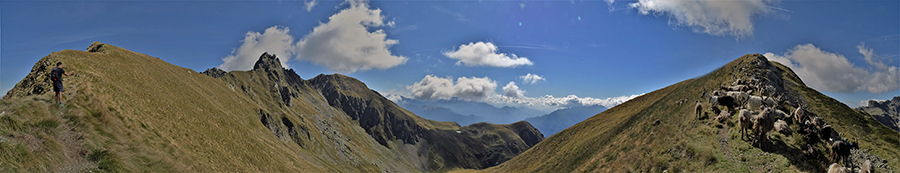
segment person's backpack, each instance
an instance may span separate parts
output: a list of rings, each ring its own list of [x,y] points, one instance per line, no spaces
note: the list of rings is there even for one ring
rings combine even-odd
[[[53,82],[57,82],[61,80],[60,77],[59,71],[58,68],[54,68],[51,70],[50,77]]]

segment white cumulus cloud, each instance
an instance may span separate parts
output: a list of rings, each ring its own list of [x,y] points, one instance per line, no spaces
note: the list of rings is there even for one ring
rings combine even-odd
[[[460,60],[455,64],[458,65],[463,64],[467,66],[483,66],[506,67],[528,66],[533,65],[533,62],[524,57],[518,57],[516,54],[498,53],[498,47],[490,42],[480,42],[474,43],[470,42],[470,43],[461,45],[458,50],[442,52],[444,55],[450,58]]]
[[[524,83],[534,84],[540,81],[545,81],[546,79],[539,75],[531,74],[533,73],[528,73],[528,74],[520,76],[518,77],[523,80]]]
[[[512,81],[510,81],[507,85],[502,88],[503,92],[504,90],[504,95],[508,97],[519,98],[524,97],[525,90],[520,90],[518,86]]]
[[[282,66],[286,68],[288,67],[287,62],[292,55],[295,54],[293,47],[294,38],[288,33],[289,29],[285,27],[274,26],[267,29],[262,33],[251,31],[246,33],[241,45],[236,49],[234,49],[230,55],[222,59],[223,63],[217,67],[226,71],[239,70],[250,70],[263,52],[267,52],[278,56]]]
[[[579,97],[576,95],[569,95],[565,97],[557,97],[550,95],[546,95],[542,97],[512,97],[500,95],[497,95],[488,99],[487,102],[502,105],[518,105],[531,107],[544,110],[549,109],[555,109],[578,106],[588,106],[599,105],[610,108],[644,94],[639,94],[635,95],[612,97],[603,99],[588,97]]]
[[[747,36],[752,36],[754,28],[753,21],[753,17],[760,14],[770,13],[773,8],[768,5],[778,2],[773,0],[639,0],[635,2],[628,5],[638,10],[641,14],[646,15],[650,14],[659,15],[665,15],[670,17],[670,25],[679,25],[692,28],[694,32],[703,33],[718,36],[730,35],[740,38]],[[612,0],[606,1],[612,4]]]
[[[429,100],[441,99],[448,100],[454,98],[469,100],[480,100],[493,94],[497,86],[498,86],[496,82],[487,77],[480,78],[476,77],[460,77],[455,82],[449,77],[445,78],[437,77],[432,75],[428,75],[420,81],[405,87],[412,95],[415,99],[431,99]]]
[[[875,68],[865,68],[857,66],[852,63],[843,55],[835,53],[823,51],[812,44],[802,44],[795,47],[780,55],[769,53],[764,54],[768,59],[779,62],[789,67],[809,86],[816,89],[833,92],[844,92],[865,91],[876,94],[900,89],[900,69],[896,66],[889,66],[884,64],[871,48],[867,48],[863,43],[856,47],[864,57],[867,63]]]
[[[374,28],[386,26],[393,26],[393,22],[385,22],[385,17],[381,15],[381,9],[372,9],[363,1],[348,1],[350,7],[332,15],[327,23],[322,23],[314,28],[310,33],[297,43],[298,60],[307,60],[335,71],[345,73],[350,73],[360,70],[368,70],[373,68],[386,69],[405,63],[409,58],[393,55],[388,48],[400,42],[394,39],[388,39],[386,33],[381,29],[368,32]]]
[[[416,82],[412,85],[406,86],[406,91],[396,92],[392,91],[387,93],[386,97],[394,101],[401,101],[403,97],[418,99],[436,100],[440,99],[445,100],[458,99],[488,103],[499,107],[500,106],[527,107],[539,110],[550,111],[562,108],[578,106],[589,106],[598,105],[610,108],[644,94],[619,96],[602,99],[589,97],[580,97],[576,95],[569,95],[565,97],[556,97],[551,95],[547,95],[540,97],[530,97],[524,96],[525,91],[520,89],[513,81],[502,87],[502,93],[496,93],[497,83],[493,80],[487,77],[460,77],[455,81],[450,77],[441,78],[432,75],[428,75],[420,81]]]
[[[360,70],[379,69],[386,69],[405,63],[409,58],[392,54],[388,48],[400,42],[394,39],[388,39],[386,33],[377,27],[394,27],[394,22],[387,22],[380,9],[370,9],[365,0],[351,1],[344,2],[350,6],[329,17],[329,22],[321,23],[299,41],[294,42],[294,37],[290,35],[287,27],[274,26],[267,29],[262,33],[249,31],[246,35],[241,46],[232,51],[231,55],[223,58],[224,63],[217,67],[226,70],[249,70],[264,51],[277,55],[283,67],[288,67],[287,61],[293,56],[299,61],[310,61],[317,65],[325,67],[333,71],[344,73],[352,73]],[[317,0],[304,1],[308,11],[317,4]]]

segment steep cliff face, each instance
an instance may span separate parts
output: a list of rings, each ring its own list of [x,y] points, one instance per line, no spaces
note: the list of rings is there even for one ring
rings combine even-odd
[[[393,140],[398,140],[402,141],[406,144],[413,144],[417,142],[418,138],[421,138],[426,126],[434,124],[437,122],[429,122],[412,114],[393,103],[374,91],[369,89],[366,85],[355,79],[338,74],[332,75],[320,75],[310,80],[311,84],[320,90],[331,106],[338,108],[342,110],[355,120],[359,121],[360,126],[377,141],[382,145],[387,146],[388,141]]]
[[[0,172],[85,172],[89,171],[152,172],[407,172],[442,171],[463,168],[484,168],[509,159],[527,149],[542,138],[539,132],[525,124],[461,127],[451,122],[437,122],[421,118],[399,107],[356,79],[341,75],[321,75],[311,80],[304,80],[292,70],[283,68],[276,55],[263,53],[252,70],[227,72],[213,68],[200,73],[164,62],[160,59],[95,41],[86,51],[66,50],[52,53],[38,61],[30,73],[0,100]],[[64,62],[66,70],[77,72],[78,76],[65,77],[64,107],[59,107],[52,99],[47,75],[55,62]]]

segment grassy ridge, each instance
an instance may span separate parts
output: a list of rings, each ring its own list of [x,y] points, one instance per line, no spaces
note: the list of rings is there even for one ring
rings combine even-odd
[[[143,54],[134,53],[114,46],[103,45],[100,52],[89,52],[70,50],[55,52],[42,59],[39,63],[54,64],[58,61],[66,63],[64,68],[79,75],[65,78],[65,108],[58,108],[51,100],[52,92],[32,96],[4,99],[1,104],[6,115],[2,118],[23,124],[31,124],[49,119],[58,121],[60,125],[55,128],[22,127],[2,129],[0,135],[18,142],[4,143],[3,150],[13,150],[17,153],[23,153],[21,145],[31,154],[11,156],[15,159],[5,160],[2,169],[16,171],[63,171],[68,166],[49,163],[72,163],[73,170],[83,167],[112,171],[227,171],[322,171],[323,169],[297,153],[296,149],[272,137],[270,132],[260,125],[254,109],[261,107],[245,96],[235,94],[221,81]],[[46,110],[46,112],[34,112],[28,110]],[[6,162],[10,160],[20,160],[25,162]],[[42,144],[31,148],[26,145]],[[28,76],[36,79],[42,76]]]
[[[421,118],[398,106],[353,78],[337,74],[319,76],[311,80],[303,80],[292,71],[283,69],[273,55],[264,54],[251,71],[216,72],[217,78],[167,63],[157,58],[96,42],[85,51],[67,50],[52,53],[37,62],[30,73],[0,100],[0,172],[298,172],[400,172],[443,171],[461,168],[482,168],[498,164],[509,159],[543,139],[539,132],[526,122],[503,125],[484,124],[463,127],[451,122],[439,122]],[[65,77],[64,108],[53,102],[47,74],[56,62],[63,62],[66,70],[78,75]]]
[[[701,93],[731,82],[733,76],[748,79],[737,71],[745,67],[756,68],[749,63],[759,55],[755,54],[741,57],[706,75],[693,79],[686,80],[641,96],[596,115],[555,135],[515,158],[487,171],[512,172],[660,172],[666,170],[673,172],[741,172],[802,171],[821,172],[830,162],[827,153],[830,147],[823,143],[815,144],[823,152],[809,156],[803,154],[805,143],[798,134],[790,136],[775,132],[771,134],[772,142],[764,143],[761,148],[741,139],[734,111],[730,121],[720,124],[707,119],[697,120],[694,115],[693,100],[701,100]],[[900,149],[897,145],[899,134],[884,127],[870,117],[855,111],[835,100],[805,86],[793,72],[780,64],[772,63],[779,69],[786,84],[785,88],[799,93],[810,106],[810,111],[822,117],[846,138],[858,139],[861,149],[870,149],[872,153],[888,161],[892,168],[900,167],[897,157]],[[677,104],[680,99],[688,99],[688,104]],[[704,104],[705,112],[711,112],[709,105]],[[652,125],[655,120],[661,121],[660,125]]]

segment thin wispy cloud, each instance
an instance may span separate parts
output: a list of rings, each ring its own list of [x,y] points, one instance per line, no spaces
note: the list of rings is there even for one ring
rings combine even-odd
[[[401,33],[407,31],[417,30],[418,28],[418,26],[416,25],[406,25],[406,26],[399,27],[401,26],[395,27],[393,28],[388,30],[389,33],[394,34]]]
[[[506,48],[518,48],[525,49],[544,50],[559,50],[561,49],[552,46],[546,45],[502,45],[504,46],[499,46],[497,47]]]
[[[469,22],[472,20],[468,18],[463,14],[458,12],[455,12],[445,8],[437,6],[432,6],[433,9],[439,12],[440,12],[454,16],[457,21],[464,22]]]

